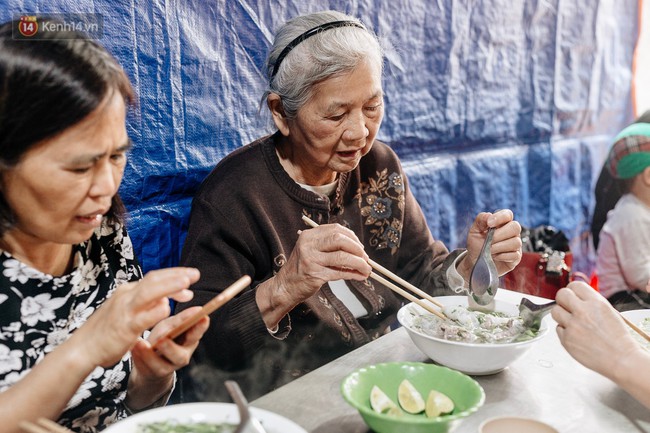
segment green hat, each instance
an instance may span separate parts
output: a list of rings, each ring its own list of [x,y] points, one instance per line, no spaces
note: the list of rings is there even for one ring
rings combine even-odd
[[[610,171],[616,178],[625,179],[631,178],[642,172],[645,168],[650,166],[650,123],[635,123],[625,128],[615,137],[613,145],[608,156],[607,164]]]

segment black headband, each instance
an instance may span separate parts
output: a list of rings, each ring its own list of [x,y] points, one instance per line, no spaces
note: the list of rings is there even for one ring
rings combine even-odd
[[[322,24],[306,31],[291,41],[282,51],[275,62],[274,68],[270,78],[272,80],[277,73],[280,65],[283,60],[293,48],[305,40],[318,33],[326,30],[339,27],[352,26],[365,29],[362,25],[356,22],[347,20],[335,21]]]

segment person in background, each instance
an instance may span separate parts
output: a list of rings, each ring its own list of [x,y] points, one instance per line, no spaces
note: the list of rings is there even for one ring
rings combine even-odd
[[[606,160],[602,167],[594,190],[595,194],[595,206],[591,224],[592,241],[595,249],[599,248],[600,234],[602,228],[606,221],[608,212],[613,209],[620,198],[625,192],[625,180],[616,178],[610,171]],[[636,119],[634,123],[650,123],[650,110],[648,110]]]
[[[550,312],[557,324],[557,334],[562,344],[571,356],[585,366],[608,378],[625,390],[641,403],[650,409],[650,377],[641,373],[650,363],[650,353],[635,339],[618,313],[607,300],[586,283],[576,281],[559,290],[556,295],[557,304]]]
[[[624,194],[608,214],[607,220],[602,229],[597,254],[596,272],[598,276],[598,287],[602,295],[606,297],[615,308],[621,311],[632,309],[650,308],[650,296],[644,289],[650,277],[650,123],[635,123],[622,130],[617,136],[607,159],[608,170],[617,178],[624,181],[626,185]]]
[[[133,412],[164,404],[175,384],[175,370],[186,364],[209,323],[206,318],[187,332],[181,342],[161,340],[154,351],[151,344],[197,310],[193,309],[171,318],[168,296],[180,302],[191,300],[190,284],[198,281],[199,271],[185,267],[153,271],[143,277],[123,221],[123,206],[117,194],[130,145],[125,118],[127,105],[135,102],[130,82],[113,57],[100,45],[76,32],[42,32],[37,40],[15,40],[12,36],[13,22],[0,25],[0,415],[3,433],[20,432],[19,423],[45,416],[77,432],[96,432]],[[147,340],[142,337],[146,330],[153,328]]]
[[[212,315],[212,324],[194,356],[185,378],[196,386],[183,399],[219,399],[221,378],[236,378],[249,398],[255,398],[384,334],[394,322],[403,299],[384,286],[368,279],[371,272],[370,258],[433,295],[454,294],[452,289],[463,290],[490,227],[496,228],[491,251],[500,275],[512,270],[521,259],[520,227],[510,210],[479,213],[468,231],[467,248],[450,253],[441,241],[434,240],[395,153],[376,138],[385,111],[382,84],[383,52],[375,34],[357,19],[338,12],[326,11],[294,18],[279,29],[267,60],[268,87],[262,99],[272,116],[277,131],[239,149],[224,158],[207,177],[193,201],[188,232],[180,263],[199,268],[203,279],[192,286],[196,297],[190,302],[178,304],[177,311],[203,303],[243,274],[252,275],[253,286]],[[300,218],[305,215],[320,225],[313,229]]]

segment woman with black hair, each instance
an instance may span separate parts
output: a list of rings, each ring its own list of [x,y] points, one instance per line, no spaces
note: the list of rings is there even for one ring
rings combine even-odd
[[[135,99],[129,81],[113,57],[100,45],[75,32],[47,32],[39,35],[41,40],[13,40],[11,22],[0,26],[0,416],[3,432],[18,432],[20,422],[46,416],[78,432],[95,432],[133,412],[165,403],[175,383],[175,370],[187,363],[208,323],[206,318],[187,332],[181,343],[165,339],[152,348],[152,343],[197,309],[170,318],[169,296],[178,301],[189,301],[193,293],[186,289],[200,277],[194,268],[175,268],[150,272],[144,278],[123,223],[123,207],[117,193],[130,144],[125,125],[126,108]],[[147,340],[140,337],[153,327]]]

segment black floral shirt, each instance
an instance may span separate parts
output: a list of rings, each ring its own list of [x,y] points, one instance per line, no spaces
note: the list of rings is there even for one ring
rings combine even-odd
[[[104,223],[87,242],[74,246],[74,263],[71,273],[58,277],[45,274],[26,265],[5,252],[0,253],[0,391],[5,391],[28,373],[32,367],[63,342],[91,316],[95,310],[105,302],[117,285],[142,278],[142,272],[134,254],[131,241],[124,227],[119,224]],[[97,367],[87,378],[67,405],[59,420],[60,423],[78,432],[95,432],[127,415],[123,402],[125,397],[130,369],[130,355],[128,352],[120,362],[109,368]]]

